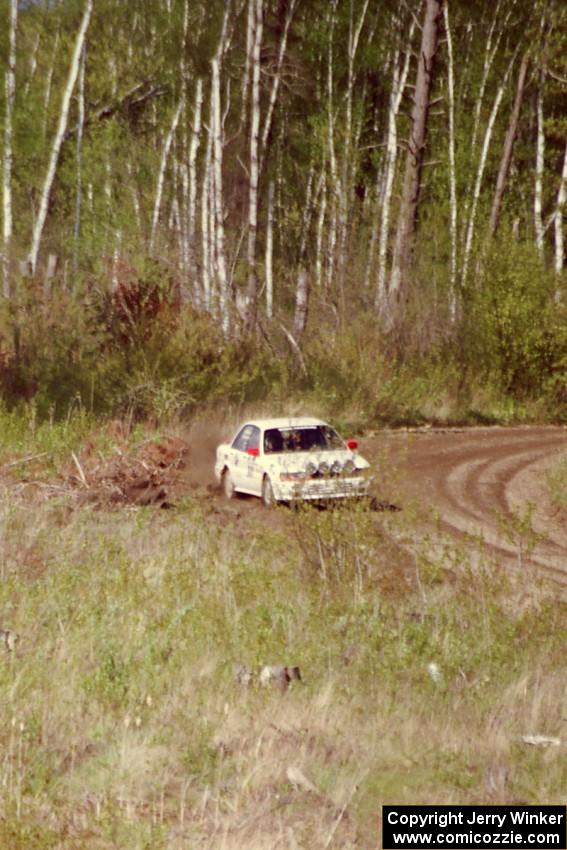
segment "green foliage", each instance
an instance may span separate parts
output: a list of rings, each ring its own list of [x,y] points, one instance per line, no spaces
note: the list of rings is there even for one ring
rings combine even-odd
[[[394,66],[417,49],[418,30],[408,43],[411,14],[396,3],[297,4],[280,66],[279,56],[289,3],[266,4],[261,54],[260,125],[274,106],[261,168],[256,261],[260,286],[266,237],[268,184],[276,186],[273,249],[275,316],[251,339],[235,326],[227,339],[215,304],[209,317],[178,305],[180,289],[198,304],[205,253],[203,229],[211,199],[205,174],[212,57],[218,49],[225,3],[208,3],[100,0],[93,9],[84,64],[84,124],[78,136],[80,94],[76,86],[51,195],[36,278],[19,277],[19,264],[27,255],[56,128],[82,5],[70,2],[24,5],[19,15],[14,124],[12,283],[16,295],[0,315],[0,393],[9,406],[33,399],[39,418],[63,417],[77,399],[88,411],[118,411],[159,418],[193,411],[203,402],[239,404],[250,399],[289,405],[290,394],[347,423],[418,424],[428,421],[495,421],[529,415],[565,419],[565,306],[553,298],[562,281],[549,271],[552,228],[547,228],[543,255],[531,248],[535,99],[525,98],[499,236],[487,249],[485,235],[513,87],[509,84],[496,119],[477,206],[470,266],[477,278],[456,294],[462,316],[450,323],[450,180],[446,111],[430,110],[427,161],[421,188],[415,262],[399,328],[386,335],[374,303],[386,144]],[[470,4],[457,2],[451,10],[455,84],[454,169],[458,210],[459,274],[474,184],[489,113],[515,47],[534,52],[534,74],[541,50],[553,72],[543,77],[546,144],[543,214],[547,220],[556,208],[564,147],[564,12],[554,7],[517,9],[511,17],[509,1],[494,10],[485,2],[473,22]],[[250,114],[245,5],[229,21],[221,72],[221,110],[223,117],[222,201],[230,301],[244,289],[248,271],[245,254]],[[298,264],[313,278],[321,276],[322,290],[311,288],[310,323],[301,344],[306,370],[280,334],[280,323],[291,329]],[[391,260],[410,111],[406,97],[396,118],[400,153],[392,189],[387,256]],[[446,49],[437,51],[434,97],[448,103]],[[204,97],[199,140],[192,138],[197,78],[202,80]],[[161,175],[161,166],[173,113],[183,96],[184,107]],[[47,254],[57,255],[60,269],[51,281],[44,280]],[[193,192],[196,231],[191,246],[185,241]],[[196,185],[187,170],[191,144],[196,141]],[[498,40],[499,48],[487,66],[488,40]],[[270,104],[276,72],[281,73],[275,104]],[[7,36],[2,32],[0,58],[7,61]],[[160,173],[160,210],[153,222]],[[510,236],[510,221],[524,242]],[[410,62],[408,85],[416,71]]]
[[[563,375],[562,361],[567,349],[567,328],[564,305],[553,302],[555,280],[544,267],[534,248],[523,243],[511,242],[506,248],[500,241],[490,252],[484,263],[484,271],[473,285],[467,299],[465,319],[465,351],[473,368],[498,382],[502,391],[517,398],[536,397]]]
[[[230,401],[239,402],[265,397],[285,373],[285,363],[273,361],[250,337],[226,342],[217,323],[207,316],[171,301],[171,286],[153,284],[155,278],[150,268],[148,279],[136,278],[127,288],[121,287],[113,295],[92,297],[90,303],[80,302],[67,293],[54,296],[47,310],[44,303],[31,298],[9,307],[0,318],[0,389],[8,405],[16,405],[24,399],[29,399],[40,420],[66,417],[74,406],[93,412],[128,412],[138,417],[169,418],[178,413],[190,413],[202,402]]]

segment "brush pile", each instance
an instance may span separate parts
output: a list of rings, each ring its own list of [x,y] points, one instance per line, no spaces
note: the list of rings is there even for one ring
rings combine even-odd
[[[186,467],[190,447],[184,440],[173,436],[164,436],[159,439],[145,442],[135,449],[129,448],[121,438],[115,442],[113,453],[110,457],[98,452],[93,442],[87,442],[78,454],[72,453],[72,460],[62,474],[65,488],[74,490],[81,502],[102,506],[121,505],[171,507],[171,491],[178,480],[180,471]]]

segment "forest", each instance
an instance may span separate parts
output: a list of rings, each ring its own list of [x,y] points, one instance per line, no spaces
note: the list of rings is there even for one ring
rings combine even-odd
[[[565,250],[567,179],[567,7],[557,0],[378,0],[26,0],[1,0],[0,13],[2,216],[0,335],[0,392],[7,407],[32,404],[41,416],[62,416],[76,402],[98,413],[131,411],[139,416],[184,415],[203,403],[297,399],[354,422],[400,423],[430,420],[478,422],[567,419],[567,334]]]

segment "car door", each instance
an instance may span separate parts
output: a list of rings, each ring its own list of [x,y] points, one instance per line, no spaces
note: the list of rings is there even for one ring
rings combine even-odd
[[[248,454],[248,449],[255,449],[259,450],[260,436],[260,429],[256,426],[250,423],[242,428],[235,438],[232,445],[233,452],[232,467],[231,472],[234,484],[236,489],[251,492],[255,492],[253,483],[258,457]]]
[[[251,493],[260,496],[262,487],[263,469],[261,442],[261,433],[259,428],[255,427],[250,437],[247,450],[255,450],[256,454],[247,454],[247,460],[246,473],[247,485],[246,489]]]

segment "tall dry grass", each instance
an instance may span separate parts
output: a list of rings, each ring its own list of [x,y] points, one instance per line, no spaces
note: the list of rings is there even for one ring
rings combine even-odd
[[[184,498],[173,512],[144,509],[97,510],[58,498],[43,500],[5,479],[0,499],[0,627],[16,630],[21,638],[14,653],[0,646],[0,846],[18,850],[136,848],[258,850],[262,848],[374,848],[377,844],[382,803],[559,803],[567,789],[565,746],[566,669],[564,611],[527,576],[515,583],[481,553],[471,559],[466,551],[419,536],[412,512],[378,513],[362,509],[279,511],[270,519],[247,503],[227,511],[219,500]],[[234,681],[234,665],[242,663],[256,671],[264,663],[300,665],[302,679],[285,692],[253,682],[246,688]],[[521,737],[536,734],[560,738],[560,746],[530,747]]]

